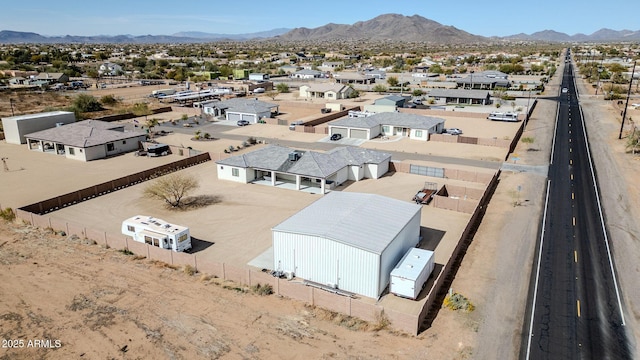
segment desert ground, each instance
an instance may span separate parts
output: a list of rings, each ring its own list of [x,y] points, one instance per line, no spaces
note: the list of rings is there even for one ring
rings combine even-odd
[[[473,359],[517,358],[522,337],[526,299],[546,179],[525,169],[520,172],[504,172],[484,218],[451,287],[471,299],[477,310],[468,314],[441,309],[431,327],[416,337],[398,333],[381,323],[367,324],[293,301],[228,284],[202,274],[190,274],[189,269],[178,269],[72,238],[17,223],[2,223],[0,230],[0,293],[0,332],[3,339],[25,340],[25,348],[0,348],[0,359],[137,358],[202,359]],[[636,260],[640,255],[638,218],[640,193],[632,180],[638,176],[636,156],[625,153],[623,143],[617,140],[618,109],[589,95],[585,87],[582,100],[590,138],[599,142],[592,149],[598,170],[600,180],[619,276],[621,281],[632,341],[637,344],[638,285]],[[123,174],[136,171],[153,161],[173,161],[175,157],[147,159],[127,155],[85,164],[0,143],[0,153],[8,154],[10,171],[1,173],[0,205],[15,207],[112,178],[115,172]],[[223,205],[248,211],[249,194],[232,189],[237,186],[253,186],[252,195],[278,204],[278,212],[267,215],[262,227],[313,201],[316,196],[254,185],[229,184],[216,181],[213,162],[187,169],[208,176],[199,191],[221,196]],[[516,150],[521,165],[547,165],[555,114],[555,102],[543,100],[539,103],[523,136],[534,137],[534,144],[520,144]],[[134,187],[102,197],[103,204],[91,201],[65,209],[72,217],[100,213],[106,220],[94,219],[92,225],[112,228],[115,219],[154,205],[141,198],[139,188]],[[377,183],[369,180],[349,185],[344,191],[377,191],[391,197],[406,199],[426,178],[394,173]],[[256,244],[263,246],[264,238],[235,254],[225,251],[211,256],[235,256],[243,262]],[[439,230],[442,213],[425,211],[423,221]],[[198,222],[217,222],[230,215],[216,209]],[[27,348],[28,340],[50,340],[55,348]],[[221,140],[202,144],[202,150],[221,152],[225,147]],[[173,134],[165,138],[188,142],[187,135]],[[309,135],[274,129],[284,136]],[[230,131],[250,135],[251,126]],[[546,91],[557,92],[557,80]],[[189,214],[165,213],[169,216],[185,217]],[[474,149],[456,150],[463,156]]]

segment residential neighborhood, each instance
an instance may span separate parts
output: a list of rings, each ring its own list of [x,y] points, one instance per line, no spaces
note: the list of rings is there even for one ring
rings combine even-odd
[[[544,236],[570,213],[569,265],[579,279],[594,269],[582,264],[580,216],[597,211],[600,219],[613,221],[603,234],[615,250],[599,273],[611,270],[626,296],[609,302],[608,312],[626,319],[638,308],[632,260],[640,251],[628,237],[635,233],[633,217],[617,220],[622,205],[635,215],[639,194],[633,185],[640,132],[636,131],[640,47],[634,43],[547,42],[494,40],[439,43],[356,38],[358,25],[349,33],[352,38],[322,38],[339,25],[320,31],[296,30],[266,39],[132,43],[76,41],[53,43],[5,43],[0,40],[0,156],[3,162],[0,211],[12,220],[0,227],[0,265],[6,274],[17,274],[10,284],[53,281],[44,264],[60,257],[60,265],[60,288],[49,309],[15,293],[0,310],[0,327],[5,337],[63,337],[61,349],[49,350],[52,357],[83,357],[95,341],[109,348],[100,355],[164,358],[284,358],[300,349],[301,358],[518,358],[535,348],[539,335],[538,281],[551,281],[541,267],[552,266]],[[598,207],[576,202],[578,168],[591,169]],[[575,294],[578,324],[592,311],[590,301]],[[559,181],[570,181],[569,195],[561,201],[552,197]],[[144,315],[138,303],[154,298],[159,314]],[[180,336],[197,334],[211,345],[192,345]],[[11,315],[9,302],[40,315]],[[78,319],[87,322],[87,340],[78,340]],[[149,347],[176,340],[177,344],[160,351]],[[74,282],[102,279],[80,289]],[[25,334],[37,329],[35,317],[49,330]],[[197,34],[180,34],[177,39],[197,39]],[[417,18],[391,15],[396,22]],[[577,154],[584,146],[588,165]],[[53,327],[68,312],[69,322]],[[565,212],[548,220],[549,211]],[[319,38],[302,42],[296,35]],[[592,347],[585,357],[599,353]]]

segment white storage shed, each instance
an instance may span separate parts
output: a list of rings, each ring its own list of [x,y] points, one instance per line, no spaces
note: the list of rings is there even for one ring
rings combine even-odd
[[[26,139],[24,135],[31,133],[56,127],[58,125],[74,123],[76,120],[74,113],[65,111],[55,111],[49,112],[8,117],[2,119],[2,123],[7,143],[14,144],[26,144]]]
[[[373,194],[342,192],[335,191],[326,195],[272,229],[274,260],[274,269],[287,273],[292,273],[297,277],[332,288],[339,289],[372,298],[378,298],[388,285],[391,271],[407,250],[415,246],[419,242],[421,206],[411,203]]]
[[[391,277],[390,292],[396,295],[412,299],[416,299],[419,295],[424,285],[430,276],[434,268],[434,255],[433,251],[416,248],[411,248],[397,265],[391,272]]]

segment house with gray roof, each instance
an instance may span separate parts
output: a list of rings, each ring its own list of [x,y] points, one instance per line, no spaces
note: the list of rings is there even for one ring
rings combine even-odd
[[[304,79],[309,79],[320,78],[324,76],[324,73],[320,71],[311,69],[303,69],[301,70],[295,71],[291,76],[291,78]]]
[[[329,131],[329,135],[339,134],[343,137],[348,138],[355,138],[369,140],[381,135],[384,136],[403,136],[411,139],[427,141],[430,134],[443,132],[445,119],[435,117],[404,113],[390,112],[382,112],[380,113],[369,113],[362,117],[348,117],[339,119],[328,123]]]
[[[301,151],[277,145],[269,145],[260,149],[225,159],[217,161],[217,175],[219,179],[247,183],[256,183],[323,194],[349,180],[358,181],[364,178],[376,179],[388,172],[391,155],[387,153],[372,150],[353,147],[337,148],[324,153],[313,151]]]
[[[70,159],[88,161],[133,151],[139,149],[140,143],[146,141],[146,133],[137,131],[125,131],[123,125],[94,120],[85,120],[31,133],[25,135],[29,149],[39,151],[63,155]]]
[[[233,98],[223,101],[216,100],[208,102],[202,104],[203,113],[217,117],[225,115],[226,120],[236,121],[241,120],[246,120],[252,123],[256,123],[263,118],[271,118],[274,114],[278,114],[279,110],[279,106],[253,98]]]
[[[503,88],[507,89],[511,86],[511,82],[508,79],[508,75],[498,71],[485,71],[478,73],[472,73],[467,76],[468,77],[456,79],[457,87],[465,89],[492,90],[496,88]]]
[[[432,99],[434,103],[439,105],[452,104],[484,105],[491,105],[491,93],[487,90],[476,90],[454,89],[431,89],[427,95],[427,98],[431,101]]]
[[[356,84],[367,85],[375,83],[375,77],[369,77],[365,75],[358,72],[352,72],[346,71],[348,72],[340,72],[335,74],[334,77],[337,83],[344,84]]]
[[[40,73],[32,80],[37,81],[38,81],[44,84],[63,83],[69,82],[69,78],[66,74],[62,73],[51,73],[43,72],[45,73]]]

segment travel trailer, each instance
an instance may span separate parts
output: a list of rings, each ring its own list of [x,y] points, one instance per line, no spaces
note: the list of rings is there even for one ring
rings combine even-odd
[[[189,228],[183,226],[171,224],[159,219],[148,216],[137,215],[122,222],[122,234],[132,237],[136,241],[146,243],[150,245],[179,252],[185,251],[192,248]]]
[[[487,119],[495,121],[500,121],[515,122],[519,121],[518,118],[518,114],[516,111],[515,113],[509,112],[492,112],[487,118]]]

